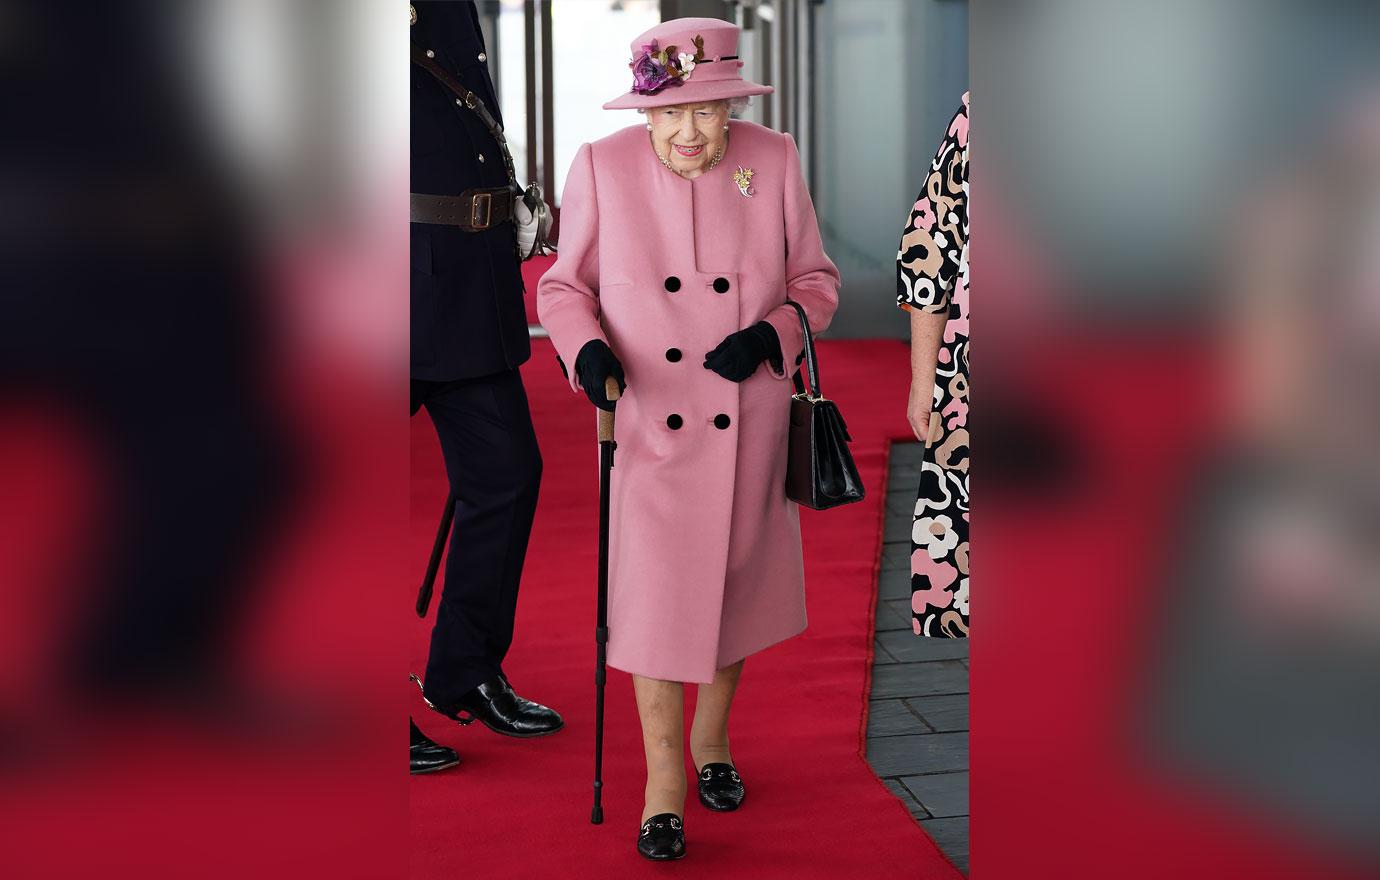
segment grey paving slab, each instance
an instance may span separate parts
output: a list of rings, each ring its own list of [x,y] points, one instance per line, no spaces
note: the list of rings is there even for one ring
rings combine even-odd
[[[909,637],[914,638],[909,609],[909,603],[903,600],[897,601],[883,601],[878,604],[875,620],[875,631],[879,636],[882,632],[901,630]]]
[[[903,598],[893,600],[881,599],[878,606],[886,606],[888,610],[905,621],[906,628],[911,629],[913,635],[913,615],[911,609],[911,601],[909,596]]]
[[[904,599],[909,600],[912,594],[911,585],[911,574],[908,569],[902,570],[881,571],[879,585],[879,599]]]
[[[949,818],[967,816],[969,812],[969,773],[964,771],[929,775],[900,777],[900,781],[932,818]]]
[[[913,519],[916,501],[913,491],[909,493],[903,492],[889,492],[886,501],[886,514],[889,519],[900,514],[909,519]]]
[[[907,620],[906,631],[877,632],[878,640],[892,658],[904,662],[919,662],[945,659],[962,660],[969,656],[969,639],[959,639],[924,637],[916,637]]]
[[[872,686],[872,697],[876,699],[892,697],[930,696],[940,694],[962,694],[968,692],[968,671],[959,660],[939,660],[922,663],[901,663],[874,667]]]
[[[892,466],[887,475],[886,490],[887,494],[886,507],[888,518],[894,515],[903,513],[907,518],[913,517],[916,500],[922,469],[919,459],[898,462],[893,455]],[[918,444],[911,444],[918,449]]]
[[[874,700],[870,703],[867,735],[869,738],[886,736],[911,735],[934,732],[910,708],[904,701],[896,699]]]
[[[924,448],[918,441],[892,443],[890,455],[890,462],[893,468],[902,465],[918,465],[924,458]]]
[[[959,694],[909,698],[904,701],[912,711],[925,721],[928,726],[939,732],[965,731],[969,729],[969,694]]]
[[[969,823],[968,817],[921,819],[919,824],[936,843],[949,859],[966,875],[968,871]]]
[[[931,733],[875,737],[868,741],[867,758],[879,776],[919,775],[923,774],[962,771],[968,769],[968,736],[966,732],[954,733]]]
[[[889,461],[893,469],[900,464],[916,464],[923,460],[924,447],[917,441],[902,443],[892,443]]]
[[[905,548],[904,553],[911,553],[911,524],[914,519],[909,513],[901,513],[886,521],[886,535],[901,535],[896,539],[887,538],[882,543],[882,552],[885,553],[888,545],[894,548]],[[891,568],[901,568],[901,566],[891,566]]]
[[[885,487],[889,496],[894,494],[905,499],[913,512],[921,477],[921,471],[919,467],[907,469],[891,474]]]
[[[894,446],[889,462],[888,479],[894,478],[897,474],[919,473],[923,463],[923,450],[919,443],[910,443],[903,448],[899,445]]]
[[[897,661],[880,642],[874,640],[874,651],[873,662],[874,666],[896,663]]]
[[[892,444],[889,459],[889,463],[892,469],[900,466],[913,465],[917,466],[924,460],[924,448],[920,443],[913,440],[909,442]]]
[[[914,819],[921,820],[931,818],[929,814],[908,789],[897,779],[884,778],[881,782],[903,802]]]
[[[881,570],[909,570],[911,550],[908,542],[899,542],[895,543],[884,544],[881,559]]]

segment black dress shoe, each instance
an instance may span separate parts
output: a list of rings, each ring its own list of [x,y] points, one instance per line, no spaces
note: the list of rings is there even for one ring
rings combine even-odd
[[[411,737],[410,750],[410,774],[422,774],[436,772],[456,766],[461,762],[456,750],[440,745],[427,738],[410,718]]]
[[[459,717],[459,712],[451,716],[465,725],[477,719],[490,729],[500,734],[517,737],[533,737],[551,734],[563,728],[563,718],[553,710],[517,695],[501,674],[476,688],[460,699],[457,710],[469,714],[469,718]]]
[[[682,858],[686,850],[682,818],[672,813],[664,813],[652,816],[642,824],[637,842],[637,850],[644,857],[653,860],[672,860]]]
[[[701,803],[709,809],[717,811],[734,811],[740,806],[745,796],[745,788],[741,778],[733,766],[725,763],[710,763],[703,766],[698,777],[698,792]]]

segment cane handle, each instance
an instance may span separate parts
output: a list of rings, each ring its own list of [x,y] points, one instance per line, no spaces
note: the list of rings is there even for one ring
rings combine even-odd
[[[614,437],[614,412],[599,409],[598,414],[598,442],[612,441]],[[617,380],[610,375],[605,382],[605,391],[607,399],[614,401],[618,400],[621,394]]]

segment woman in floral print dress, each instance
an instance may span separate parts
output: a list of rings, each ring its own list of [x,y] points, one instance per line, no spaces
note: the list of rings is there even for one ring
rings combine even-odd
[[[910,313],[912,381],[908,411],[909,422],[926,447],[913,522],[911,559],[913,628],[917,635],[967,638],[969,631],[969,420],[968,161],[969,95],[965,94],[932,163],[923,189],[910,213],[897,256],[897,304]]]

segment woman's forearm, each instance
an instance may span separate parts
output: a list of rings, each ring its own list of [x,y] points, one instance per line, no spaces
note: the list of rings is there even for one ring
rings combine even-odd
[[[947,317],[946,313],[931,313],[912,308],[910,312],[911,344],[911,362],[912,384],[927,390],[933,384],[937,367],[937,356],[943,337]]]

